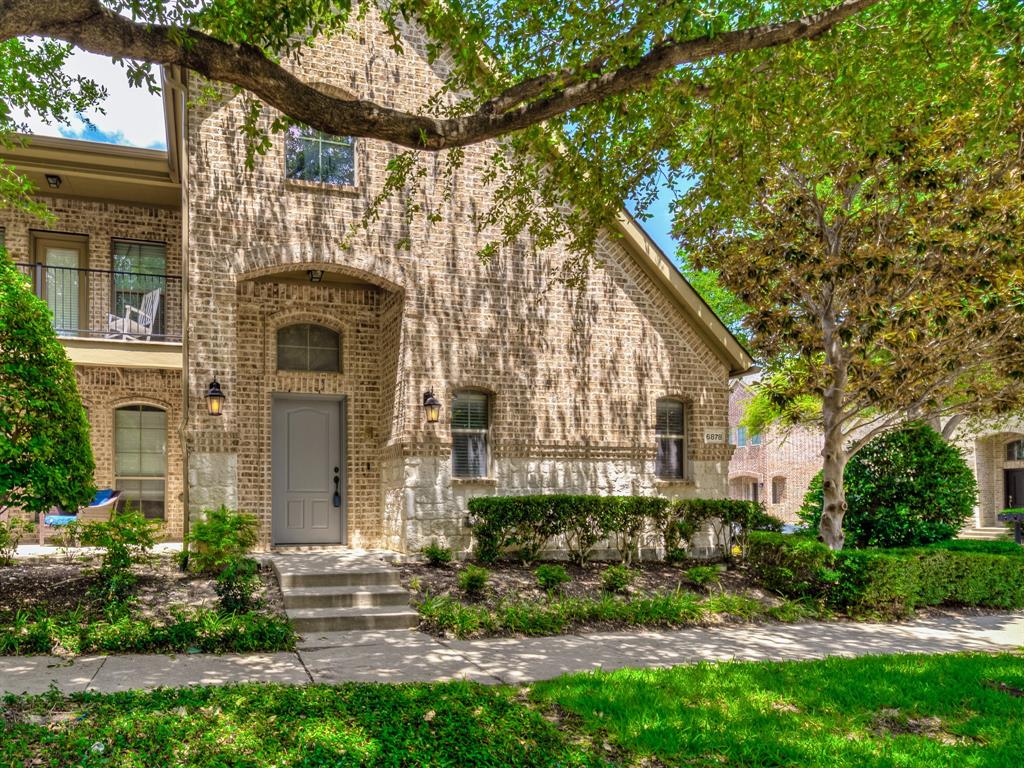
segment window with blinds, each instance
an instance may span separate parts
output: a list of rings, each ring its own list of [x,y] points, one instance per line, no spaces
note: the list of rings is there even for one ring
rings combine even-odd
[[[685,451],[684,406],[682,402],[674,399],[659,399],[656,408],[656,476],[668,479],[682,479],[685,475]]]
[[[162,409],[147,405],[131,405],[116,409],[114,413],[115,487],[122,491],[127,502],[142,512],[148,518],[163,519],[165,508],[166,459],[166,413]]]
[[[486,477],[488,473],[489,398],[486,394],[477,392],[463,392],[456,394],[452,406],[451,416],[452,456],[452,471],[454,477]]]
[[[115,240],[112,245],[113,292],[111,313],[117,317],[126,317],[126,307],[142,309],[144,297],[159,290],[158,298],[146,303],[156,308],[156,316],[153,320],[152,327],[155,334],[164,334],[164,311],[166,299],[166,247],[164,243]]]

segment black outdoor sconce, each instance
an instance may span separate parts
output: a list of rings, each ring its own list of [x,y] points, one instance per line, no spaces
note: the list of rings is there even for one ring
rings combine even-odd
[[[431,389],[423,393],[423,406],[427,423],[433,424],[439,422],[441,403],[435,396]]]
[[[216,377],[210,383],[205,396],[209,415],[214,416],[221,416],[223,412],[223,405],[226,398]]]

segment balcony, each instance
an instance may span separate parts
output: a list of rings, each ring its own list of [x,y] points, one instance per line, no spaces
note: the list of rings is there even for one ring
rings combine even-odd
[[[182,302],[180,277],[158,274],[51,266],[39,263],[29,264],[16,264],[20,271],[30,277],[34,291],[50,308],[56,333],[64,339],[84,339],[114,341],[180,344],[182,331]]]

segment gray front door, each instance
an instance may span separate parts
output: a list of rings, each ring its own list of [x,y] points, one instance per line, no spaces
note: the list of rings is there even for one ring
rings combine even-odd
[[[280,397],[273,400],[272,435],[272,516],[273,544],[344,544],[345,530],[346,484],[343,450],[343,402],[325,399]]]

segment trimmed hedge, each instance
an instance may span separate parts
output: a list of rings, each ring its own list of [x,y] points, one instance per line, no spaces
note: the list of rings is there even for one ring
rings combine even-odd
[[[641,535],[646,530],[659,531],[665,544],[666,558],[671,561],[685,559],[693,537],[707,524],[715,525],[720,540],[727,539],[727,557],[735,544],[742,543],[747,531],[758,529],[781,530],[782,522],[766,514],[760,504],[748,501],[695,499],[671,500],[660,497],[550,494],[539,495],[479,497],[470,500],[468,507],[475,519],[476,557],[483,562],[492,562],[502,555],[513,552],[525,562],[533,562],[551,539],[561,536],[573,562],[584,565],[599,541],[607,539],[617,548],[623,562],[629,562],[638,548]]]
[[[747,562],[753,576],[765,587],[788,597],[817,599],[834,608],[856,615],[904,616],[919,607],[931,605],[970,606],[1011,609],[1024,607],[1024,558],[1019,554],[990,553],[977,548],[959,548],[951,546],[887,550],[876,549],[832,551],[822,544],[809,538],[768,533],[751,533],[747,548]]]

